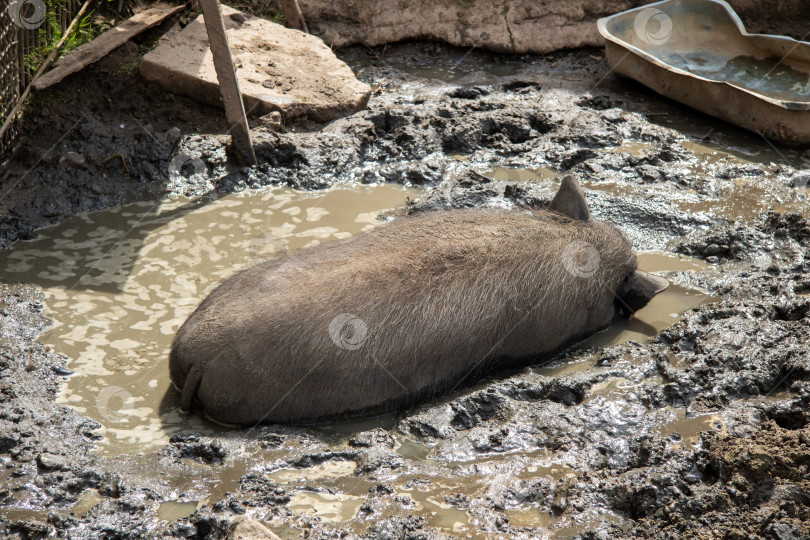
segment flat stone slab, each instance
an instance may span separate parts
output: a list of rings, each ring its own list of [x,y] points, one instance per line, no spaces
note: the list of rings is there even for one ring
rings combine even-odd
[[[318,122],[326,122],[355,112],[365,107],[370,95],[370,87],[356,79],[352,70],[335,56],[331,49],[319,38],[238,11],[222,4],[221,9],[246,111],[250,115],[262,115],[279,110],[285,121],[302,116]],[[144,78],[158,83],[166,90],[188,96],[203,103],[223,107],[204,21],[201,15],[182,30],[168,37],[142,60],[139,71]]]

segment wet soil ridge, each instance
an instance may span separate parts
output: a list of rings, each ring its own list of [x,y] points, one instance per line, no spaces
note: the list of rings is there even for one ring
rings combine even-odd
[[[277,183],[305,189],[324,188],[338,181],[397,182],[413,185],[435,185],[459,169],[458,155],[470,156],[473,162],[532,168],[545,167],[600,179],[618,176],[663,185],[656,197],[657,207],[673,216],[659,220],[646,219],[649,225],[682,235],[711,220],[705,215],[681,212],[669,201],[673,183],[681,190],[696,189],[701,194],[717,196],[719,186],[683,166],[696,161],[667,130],[643,120],[643,105],[628,103],[622,96],[607,96],[593,90],[594,79],[572,74],[572,69],[604,70],[604,66],[584,53],[576,53],[559,66],[554,59],[507,59],[503,77],[487,76],[469,62],[453,61],[446,48],[428,44],[409,60],[386,59],[375,52],[352,51],[343,58],[359,70],[361,80],[374,84],[391,84],[390,72],[395,69],[416,71],[416,77],[399,73],[395,78],[409,89],[401,94],[386,92],[371,101],[368,109],[317,129],[318,125],[294,125],[280,132],[257,121],[253,136],[260,165],[254,169],[233,166],[226,150],[225,124],[221,113],[180,97],[167,95],[138,79],[109,77],[112,68],[104,64],[88,73],[101,87],[121,92],[120,100],[82,108],[49,103],[29,119],[30,143],[24,141],[3,185],[13,186],[21,184],[37,193],[33,200],[22,197],[26,191],[12,190],[2,204],[7,211],[0,216],[0,244],[34,237],[34,229],[64,216],[166,193],[192,195],[214,190],[227,192]],[[800,186],[803,178],[787,164],[741,164],[721,160],[711,165],[712,178],[757,177],[767,173],[785,174],[785,181]],[[651,143],[639,153],[603,151],[634,140]],[[84,157],[79,169],[64,165],[60,158],[72,152]],[[58,142],[52,134],[75,126],[71,138]],[[62,92],[80,92],[82,87],[69,77]],[[561,78],[567,87],[577,87],[583,95],[575,96],[559,85]],[[482,55],[489,62],[503,63],[501,58]],[[444,64],[435,65],[437,54],[445,57]],[[613,202],[621,205],[625,199],[618,193]],[[54,131],[44,128],[55,117]],[[614,217],[625,212],[612,205]]]
[[[647,340],[569,350],[549,364],[502,375],[395,417],[357,426],[265,427],[214,434],[180,432],[160,451],[108,460],[92,452],[99,425],[52,400],[73,361],[45,349],[35,338],[48,324],[42,294],[30,285],[0,285],[0,535],[23,538],[48,536],[224,538],[249,517],[285,537],[430,538],[460,537],[665,538],[698,537],[800,539],[810,535],[808,468],[810,464],[810,324],[810,251],[806,184],[810,156],[799,151],[769,147],[760,139],[666,101],[608,75],[595,49],[542,57],[504,57],[428,44],[408,44],[397,47],[346,50],[341,57],[378,90],[366,110],[328,125],[255,126],[263,166],[248,170],[230,166],[218,112],[114,72],[106,63],[91,67],[81,81],[67,78],[59,96],[28,120],[29,135],[1,186],[20,181],[3,204],[0,225],[5,245],[65,216],[143,198],[256,188],[275,183],[319,190],[339,181],[393,181],[425,186],[426,192],[408,207],[413,213],[437,208],[517,204],[541,210],[555,193],[561,171],[579,176],[594,217],[619,226],[637,249],[693,254],[706,260],[704,271],[667,271],[672,284],[714,295]],[[93,83],[108,91],[123,82],[118,100],[87,102],[81,86]],[[59,158],[70,150],[86,157],[80,168],[59,166]],[[169,175],[170,164],[181,153],[186,159]],[[128,175],[119,157],[99,164],[113,153],[124,154]],[[77,128],[46,152],[78,120]],[[28,176],[22,174],[44,156]]]

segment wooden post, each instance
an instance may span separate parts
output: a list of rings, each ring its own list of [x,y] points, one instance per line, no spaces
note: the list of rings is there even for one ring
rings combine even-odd
[[[297,0],[280,0],[280,6],[284,14],[289,27],[308,33],[307,26]]]
[[[253,165],[257,162],[253,148],[241,93],[238,86],[238,81],[228,45],[224,24],[220,9],[219,0],[200,0],[218,81],[232,140],[234,152],[238,162],[243,165]]]

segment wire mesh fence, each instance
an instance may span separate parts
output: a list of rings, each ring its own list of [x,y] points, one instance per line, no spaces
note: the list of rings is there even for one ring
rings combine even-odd
[[[44,58],[43,52],[48,50],[65,30],[78,12],[82,4],[79,0],[0,0],[0,71],[0,125],[5,123],[26,87],[31,81]],[[14,118],[0,141],[0,156],[7,154],[19,134],[18,119]]]

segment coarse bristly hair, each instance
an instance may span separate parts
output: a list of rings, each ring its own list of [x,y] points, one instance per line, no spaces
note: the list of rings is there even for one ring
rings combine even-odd
[[[481,368],[500,369],[534,361],[571,341],[607,326],[615,316],[614,294],[622,280],[637,268],[628,240],[615,228],[603,222],[572,220],[555,213],[499,209],[472,209],[431,212],[404,218],[349,239],[322,245],[251,267],[226,280],[206,298],[176,334],[169,357],[172,382],[182,391],[185,408],[196,398],[208,416],[220,422],[236,424],[305,422],[379,414],[401,408],[447,391]],[[355,335],[348,348],[335,336],[334,323],[341,314],[353,314]]]

